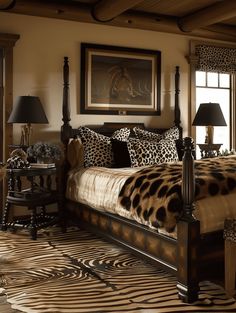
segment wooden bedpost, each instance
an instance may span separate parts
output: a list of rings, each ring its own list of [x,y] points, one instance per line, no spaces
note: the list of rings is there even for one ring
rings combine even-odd
[[[69,70],[68,57],[64,57],[63,76],[63,84],[64,82],[63,93],[62,113],[63,117],[62,118],[63,124],[61,127],[61,140],[63,144],[64,155],[65,155],[63,163],[60,169],[60,176],[59,180],[60,180],[59,184],[61,200],[63,207],[61,219],[61,225],[65,232],[66,230],[66,216],[65,212],[66,208],[66,204],[65,197],[66,189],[67,173],[69,168],[69,164],[67,160],[67,145],[69,141],[69,140],[72,136],[72,128],[70,124],[70,113],[69,90]]]
[[[71,121],[70,115],[70,111],[69,92],[69,70],[68,57],[64,57],[63,76],[64,87],[63,88],[63,104],[62,109],[63,119],[62,117],[63,124],[61,127],[61,140],[64,144],[66,146],[70,137],[71,137],[72,128],[70,125],[70,119]]]
[[[179,138],[180,139],[176,140],[176,145],[178,153],[178,156],[179,160],[182,160],[183,154],[183,139],[182,134],[183,136],[183,130],[180,124],[181,124],[181,116],[179,104],[179,95],[180,91],[179,84],[180,79],[179,66],[176,66],[175,69],[175,96],[174,115],[174,124],[179,130]]]
[[[180,91],[179,86],[179,81],[180,77],[179,70],[179,66],[176,66],[175,79],[175,114],[174,123],[178,128],[180,125],[180,116],[179,99],[179,95]]]
[[[193,144],[192,138],[186,137],[184,140],[184,154],[183,159],[182,182],[183,215],[182,215],[177,227],[177,259],[178,257],[177,265],[177,277],[178,281],[177,286],[180,298],[185,302],[190,303],[198,299],[199,284],[198,265],[199,260],[198,255],[200,236],[200,222],[196,220],[193,214],[194,207],[195,187],[194,166],[194,162],[192,150]]]

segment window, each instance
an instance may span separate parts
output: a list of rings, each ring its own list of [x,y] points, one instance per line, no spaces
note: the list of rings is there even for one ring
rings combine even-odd
[[[196,144],[205,143],[205,139],[206,131],[205,127],[201,127],[191,126],[200,103],[205,103],[212,102],[219,103],[225,119],[227,126],[214,126],[214,134],[213,143],[218,144],[216,143],[222,144],[221,149],[236,149],[236,72],[235,55],[236,51],[235,46],[224,44],[218,44],[210,42],[192,40],[194,41],[190,41],[190,52],[187,58],[190,65],[190,76],[191,82],[190,95],[189,130],[189,135],[192,136]],[[201,157],[197,144],[196,147],[197,158]]]
[[[230,113],[231,111],[231,75],[227,74],[211,72],[203,71],[195,71],[195,78],[196,86],[195,84],[196,92],[196,112],[201,102],[202,103],[213,102],[219,103],[226,122],[227,126],[214,126],[214,134],[213,143],[222,143],[221,149],[231,149],[230,135],[231,123]],[[196,143],[205,143],[205,133],[206,135],[205,127],[201,126],[196,126]]]

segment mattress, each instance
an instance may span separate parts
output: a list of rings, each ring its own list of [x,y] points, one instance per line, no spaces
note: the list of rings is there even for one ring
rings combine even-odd
[[[73,170],[69,172],[66,194],[67,198],[73,201],[82,203],[97,209],[98,210],[120,215],[121,216],[134,220],[140,223],[140,220],[136,217],[131,216],[130,212],[124,209],[120,204],[118,200],[119,193],[127,178],[132,174],[140,170],[140,167],[132,168],[120,168],[116,169],[112,168],[96,167],[92,167],[88,168],[81,168],[78,170]],[[218,195],[197,200],[195,204],[194,216],[200,220],[201,230],[202,234],[223,229],[225,218],[231,218],[236,216],[236,207],[235,203],[236,199],[236,191],[226,195]],[[160,233],[168,234],[173,237],[176,237],[176,230],[171,233],[167,233],[163,228],[157,228]],[[146,222],[145,224],[150,227],[155,228]]]

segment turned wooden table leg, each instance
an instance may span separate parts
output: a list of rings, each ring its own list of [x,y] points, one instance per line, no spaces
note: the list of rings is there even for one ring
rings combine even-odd
[[[10,203],[6,202],[5,206],[3,211],[2,220],[1,230],[6,231],[7,229],[7,224],[9,215]]]
[[[31,238],[34,240],[38,239],[37,238],[37,232],[36,217],[36,207],[31,207],[33,208],[29,208],[32,210],[31,214],[30,229]]]

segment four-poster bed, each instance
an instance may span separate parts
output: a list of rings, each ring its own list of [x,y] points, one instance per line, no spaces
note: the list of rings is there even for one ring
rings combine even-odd
[[[77,216],[79,225],[120,244],[130,249],[134,252],[154,263],[175,274],[178,281],[177,287],[180,298],[186,302],[192,302],[198,299],[199,281],[208,278],[209,268],[214,268],[223,261],[223,241],[222,230],[204,234],[200,234],[200,222],[193,216],[194,206],[194,171],[193,146],[192,139],[188,137],[184,139],[184,155],[182,163],[182,195],[183,211],[177,225],[177,239],[169,236],[129,219],[107,212],[102,212],[85,204],[76,202],[65,198],[65,215]],[[78,136],[78,129],[73,128],[70,124],[69,85],[69,71],[68,58],[65,56],[63,71],[64,78],[63,101],[63,124],[61,128],[61,138],[66,150],[70,139]],[[180,130],[180,139],[177,141],[180,151],[182,146],[182,130],[180,124],[179,91],[179,68],[176,66],[175,81],[175,98],[174,121],[175,126]],[[116,128],[130,126],[126,123],[115,123],[106,124],[92,129],[107,136],[111,135]],[[64,186],[66,190],[66,185],[67,173],[70,167],[66,159],[63,170]],[[154,129],[155,132],[163,132],[163,129]]]

